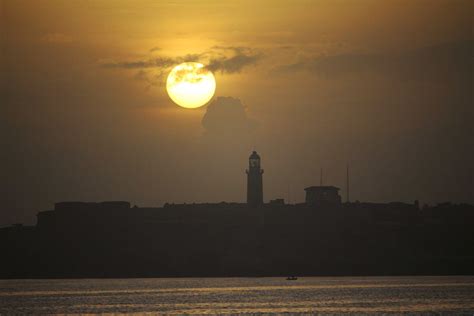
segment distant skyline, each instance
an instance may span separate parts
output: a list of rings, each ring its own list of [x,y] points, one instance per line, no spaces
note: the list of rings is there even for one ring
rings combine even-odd
[[[291,200],[304,201],[304,187],[319,185],[320,168],[324,169],[324,184],[340,187],[345,201],[346,165],[350,167],[351,200],[434,203],[448,201],[474,203],[473,78],[473,1],[423,0],[301,1],[41,1],[5,0],[0,3],[1,69],[0,103],[2,110],[1,139],[3,146],[0,226],[19,222],[34,223],[37,211],[53,208],[53,202],[125,200],[141,206],[157,206],[169,202],[244,202],[246,198],[246,170],[250,153],[256,149],[262,158],[264,199],[287,198],[290,190]],[[168,97],[165,87],[166,76],[173,66],[185,61],[202,62],[216,77],[216,93],[209,105],[193,110],[180,108]]]

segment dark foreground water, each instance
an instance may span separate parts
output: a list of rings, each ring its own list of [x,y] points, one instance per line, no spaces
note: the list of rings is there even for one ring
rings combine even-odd
[[[474,315],[474,276],[456,277],[304,277],[294,281],[287,281],[283,278],[199,278],[177,279],[94,279],[72,280],[0,280],[0,314],[108,314],[125,313],[148,314],[301,314],[435,314]]]

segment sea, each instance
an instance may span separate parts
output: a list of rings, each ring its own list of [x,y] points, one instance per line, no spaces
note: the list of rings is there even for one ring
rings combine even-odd
[[[47,280],[0,280],[0,315],[16,314],[101,315],[129,314],[144,315],[337,315],[474,315],[474,276],[408,276],[406,277],[300,277],[296,280],[287,280],[283,277],[261,278],[158,278],[136,279],[69,279]]]

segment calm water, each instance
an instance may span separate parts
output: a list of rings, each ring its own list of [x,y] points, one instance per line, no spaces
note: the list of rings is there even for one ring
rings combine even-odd
[[[287,281],[283,278],[208,278],[170,279],[124,279],[44,280],[0,280],[0,314],[98,314],[128,313],[145,314],[313,314],[379,314],[383,313],[404,314],[458,314],[474,315],[474,276],[461,277],[315,277],[301,278],[296,281]]]

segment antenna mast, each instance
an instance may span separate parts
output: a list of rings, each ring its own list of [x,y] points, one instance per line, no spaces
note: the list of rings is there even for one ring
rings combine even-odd
[[[350,201],[349,190],[349,165],[347,164],[346,176],[346,180],[347,196],[347,203],[351,202]]]
[[[291,204],[291,200],[290,189],[290,184],[288,184],[288,204]]]
[[[320,186],[324,185],[323,184],[323,170],[321,167],[320,172]]]

